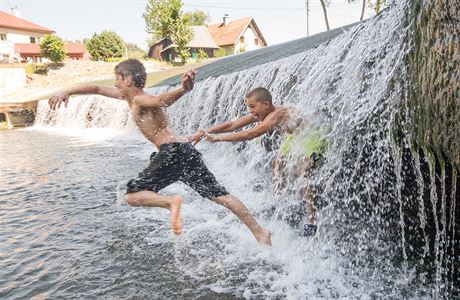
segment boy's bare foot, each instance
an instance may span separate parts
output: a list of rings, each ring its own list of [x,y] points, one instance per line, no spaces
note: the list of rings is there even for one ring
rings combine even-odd
[[[172,202],[170,207],[171,217],[171,224],[174,234],[179,235],[182,233],[182,227],[181,216],[180,212],[183,199],[181,196],[174,196],[173,202]]]
[[[269,230],[267,229],[263,229],[261,234],[256,236],[257,242],[261,245],[266,245],[270,246],[272,245],[271,240],[271,234]]]

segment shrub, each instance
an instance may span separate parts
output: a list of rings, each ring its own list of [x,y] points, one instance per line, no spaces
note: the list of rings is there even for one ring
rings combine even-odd
[[[64,45],[64,43],[61,38],[55,35],[46,35],[40,44],[40,49],[43,56],[51,61],[56,64],[61,63],[64,59],[66,55]]]
[[[104,31],[99,34],[94,33],[91,39],[86,42],[87,49],[91,56],[92,60],[101,61],[101,60],[106,61],[110,58],[118,58],[123,57],[125,46],[122,38],[116,33],[112,31]]]
[[[215,56],[218,57],[223,57],[227,55],[227,53],[225,49],[224,48],[220,48],[215,52]]]
[[[198,53],[197,60],[200,61],[206,59],[208,59],[208,54],[202,49],[200,49]]]
[[[120,62],[126,59],[123,57],[110,57],[106,59],[103,61],[108,62]]]

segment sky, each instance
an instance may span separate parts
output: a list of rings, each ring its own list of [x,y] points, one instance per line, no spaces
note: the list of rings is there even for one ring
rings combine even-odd
[[[16,7],[20,9],[22,18],[55,31],[57,35],[66,40],[73,41],[91,37],[95,32],[99,33],[104,30],[111,30],[117,32],[125,42],[134,43],[147,50],[147,41],[149,37],[142,15],[145,11],[147,0],[0,0],[0,10],[11,14],[11,7]],[[326,30],[322,9],[319,0],[182,0],[184,11],[202,10],[210,15],[211,23],[220,23],[224,14],[228,14],[231,20],[249,16],[253,17],[269,45],[276,44],[307,36],[307,24],[306,1],[309,1],[309,35],[315,34]],[[349,4],[347,0],[329,0],[328,15],[331,29],[358,21],[361,13],[361,0],[357,0],[354,4]],[[375,13],[370,9],[366,7],[366,17],[370,17]]]

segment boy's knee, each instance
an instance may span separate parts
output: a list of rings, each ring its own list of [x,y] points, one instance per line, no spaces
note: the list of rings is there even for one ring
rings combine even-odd
[[[228,200],[227,197],[223,196],[218,196],[220,197],[211,197],[209,198],[217,204],[220,205],[227,207],[229,205],[227,204]]]
[[[132,193],[129,193],[125,195],[125,199],[128,204],[134,206],[140,206],[141,204],[141,202],[139,198],[137,197]]]

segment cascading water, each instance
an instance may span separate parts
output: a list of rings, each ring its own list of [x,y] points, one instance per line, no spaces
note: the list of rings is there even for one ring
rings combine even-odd
[[[435,161],[411,148],[411,134],[398,128],[406,128],[410,120],[405,118],[404,98],[407,75],[406,57],[411,49],[411,42],[408,38],[411,25],[407,20],[408,3],[395,0],[386,11],[377,17],[357,26],[326,44],[287,58],[241,71],[198,81],[192,91],[167,110],[174,129],[183,134],[188,134],[222,121],[238,117],[246,113],[245,94],[253,88],[263,86],[271,91],[275,104],[293,104],[301,110],[311,127],[326,125],[328,145],[324,163],[313,177],[288,183],[283,193],[276,195],[272,192],[269,160],[275,152],[267,153],[259,139],[241,143],[199,144],[199,148],[219,173],[228,176],[227,183],[246,203],[255,198],[250,208],[267,221],[273,233],[273,254],[250,252],[267,265],[242,257],[223,258],[213,252],[240,252],[227,245],[228,239],[215,237],[204,241],[200,247],[200,235],[214,235],[204,229],[189,246],[177,245],[175,251],[189,257],[180,261],[184,272],[193,276],[206,276],[207,272],[228,276],[212,282],[213,289],[246,298],[279,298],[319,297],[332,298],[369,296],[377,298],[448,297],[457,293],[455,274],[455,214],[456,176],[451,174],[453,190],[446,191],[446,167],[435,166]],[[52,113],[44,101],[39,104],[36,127],[135,129],[126,104],[96,96],[81,96],[71,100],[68,109]],[[300,201],[294,191],[306,183],[318,186],[314,200],[317,207],[318,236],[314,239],[297,238],[294,231],[282,220],[297,212],[284,209],[287,204]],[[161,87],[148,90],[154,95],[174,87]],[[435,228],[430,231],[428,214],[433,216]],[[235,269],[234,264],[241,265],[241,261],[248,265],[246,269]],[[294,169],[297,160],[293,158],[287,168]],[[426,202],[426,189],[431,194]],[[269,213],[274,205],[276,214]]]

